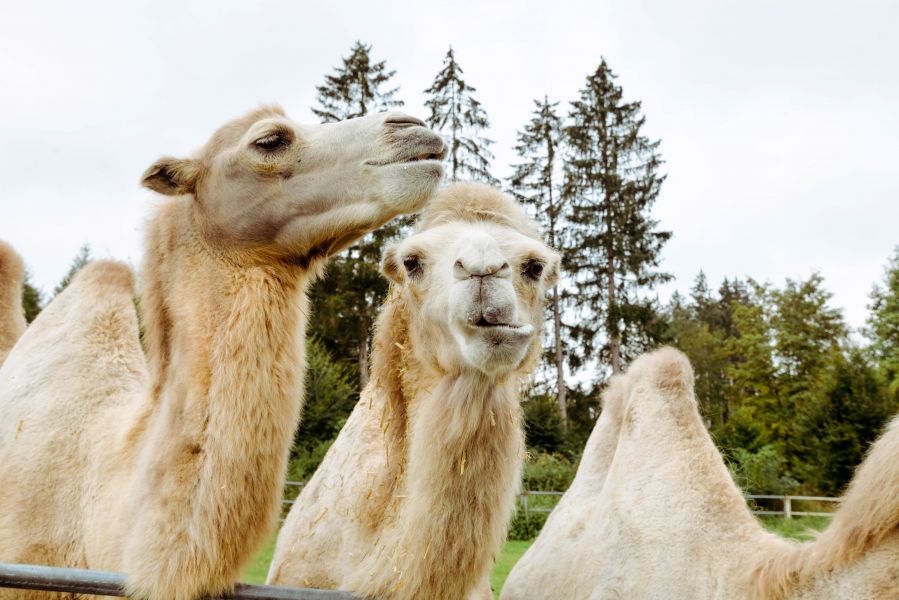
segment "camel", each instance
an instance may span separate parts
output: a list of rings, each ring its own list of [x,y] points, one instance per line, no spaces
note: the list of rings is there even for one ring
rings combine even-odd
[[[363,597],[394,600],[433,598],[448,600],[491,597],[488,574],[505,536],[518,491],[523,459],[523,433],[519,397],[524,379],[533,370],[540,355],[544,296],[557,277],[559,256],[544,244],[518,204],[497,190],[481,184],[454,184],[436,196],[423,215],[415,234],[385,250],[381,270],[391,281],[391,291],[376,323],[372,377],[342,431],[293,506],[280,533],[268,578],[269,583],[347,590]]]
[[[0,367],[4,362],[7,356],[16,342],[25,330],[26,326],[22,305],[22,296],[24,276],[24,264],[21,258],[9,244],[0,239]]]
[[[308,310],[305,290],[322,269],[326,258],[398,214],[419,211],[437,188],[443,176],[444,142],[417,119],[398,113],[385,113],[333,124],[309,126],[292,122],[279,107],[263,107],[222,126],[194,157],[160,159],[143,174],[142,185],[167,196],[148,223],[140,295],[145,352],[139,342],[130,269],[109,261],[90,264],[41,314],[25,332],[0,372],[0,561],[125,571],[129,597],[148,600],[188,600],[229,590],[253,551],[271,534],[279,509],[286,463],[303,398],[304,333]],[[15,598],[32,597],[18,590]]]
[[[636,359],[625,375],[613,377],[603,399],[604,410],[588,442],[574,482],[551,515],[538,538],[512,570],[502,591],[502,600],[558,598],[560,588],[572,599],[752,599],[829,600],[899,598],[899,504],[896,492],[899,485],[899,421],[894,421],[859,469],[831,525],[814,541],[796,544],[766,531],[751,513],[700,418],[693,390],[693,373],[685,355],[667,347]]]

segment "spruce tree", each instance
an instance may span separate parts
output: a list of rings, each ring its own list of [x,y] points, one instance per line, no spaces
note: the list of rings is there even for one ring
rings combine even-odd
[[[449,153],[449,179],[454,182],[464,177],[496,185],[500,182],[490,173],[490,162],[494,158],[489,149],[493,141],[483,136],[482,132],[490,127],[486,112],[472,94],[478,90],[467,84],[462,77],[463,72],[456,60],[451,46],[445,57],[442,69],[435,78],[431,86],[423,92],[430,96],[424,104],[431,113],[427,120],[431,128],[442,133],[447,141]]]
[[[530,209],[531,214],[547,237],[551,247],[560,250],[563,243],[561,234],[564,228],[564,207],[560,193],[561,183],[560,171],[561,167],[560,145],[562,140],[562,121],[557,112],[558,102],[552,103],[545,96],[542,101],[535,100],[532,118],[517,135],[516,153],[523,161],[513,166],[514,171],[508,182],[513,195]],[[563,338],[562,309],[559,284],[552,288],[547,308],[552,324],[552,345],[549,353],[555,369],[556,387],[556,404],[560,415],[562,431],[567,430],[566,384],[564,371],[565,353]]]
[[[899,247],[897,247],[885,270],[881,285],[875,285],[871,293],[870,315],[867,320],[866,334],[872,342],[871,347],[879,364],[880,370],[890,387],[892,393],[899,399]]]
[[[316,318],[310,322],[310,334],[319,339],[325,350],[338,361],[349,359],[356,363],[360,387],[364,387],[368,380],[370,338],[375,316],[386,295],[388,286],[377,267],[384,245],[391,239],[399,235],[402,221],[394,221],[369,234],[332,260],[324,277],[315,284],[309,293]],[[371,46],[357,41],[349,54],[317,90],[320,107],[312,110],[324,123],[356,117],[404,105],[402,101],[394,99],[399,88],[382,89],[396,73],[386,68],[386,61],[372,62],[370,55]]]
[[[589,76],[576,101],[571,103],[568,125],[564,129],[569,152],[565,166],[564,200],[571,205],[569,230],[572,240],[564,255],[567,269],[573,276],[582,310],[581,318],[574,331],[580,342],[580,358],[587,359],[596,353],[595,340],[605,339],[598,355],[610,362],[613,373],[621,372],[623,362],[629,355],[643,350],[657,335],[658,320],[655,302],[646,298],[645,293],[659,283],[670,279],[670,275],[657,270],[661,249],[672,234],[657,229],[658,222],[651,218],[651,210],[665,178],[659,171],[663,161],[658,151],[659,141],[651,141],[641,132],[645,122],[639,101],[625,102],[621,87],[615,83],[616,77],[603,59],[596,71]]]
[[[348,57],[342,59],[342,65],[334,69],[334,74],[326,75],[324,84],[317,87],[317,100],[320,106],[312,108],[313,113],[324,122],[331,122],[358,117],[403,106],[404,102],[393,98],[399,90],[398,86],[382,92],[381,86],[386,85],[395,74],[395,71],[386,69],[386,61],[372,62],[370,54],[372,46],[357,41],[351,49]]]

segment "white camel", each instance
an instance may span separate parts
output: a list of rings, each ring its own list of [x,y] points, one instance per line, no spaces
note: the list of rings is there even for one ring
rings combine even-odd
[[[6,357],[27,326],[23,312],[22,299],[24,275],[24,265],[22,260],[12,247],[0,239],[0,367],[4,362]]]
[[[441,192],[428,208],[416,233],[385,251],[382,270],[392,281],[391,293],[376,324],[372,378],[338,438],[292,508],[280,534],[269,576],[270,583],[350,590],[366,598],[462,600],[467,597],[491,598],[487,575],[504,540],[519,485],[524,450],[519,396],[524,378],[533,370],[540,353],[544,294],[557,276],[558,254],[546,247],[518,204],[496,190],[480,184],[456,184]]]
[[[418,120],[395,112],[333,124],[309,126],[292,122],[278,107],[264,107],[221,127],[194,157],[160,159],[144,173],[143,185],[171,198],[160,206],[148,226],[140,299],[146,359],[139,342],[130,271],[123,265],[104,261],[90,265],[39,316],[22,337],[0,371],[0,561],[125,571],[131,597],[154,600],[188,600],[226,590],[233,584],[252,552],[269,536],[278,511],[289,446],[301,411],[307,288],[329,256],[396,215],[420,209],[442,180],[444,143]],[[0,597],[32,597],[21,591],[0,593]]]
[[[640,357],[623,376],[614,378],[604,396],[604,410],[588,442],[575,481],[548,520],[537,540],[512,570],[502,592],[503,600],[558,599],[560,589],[571,599],[717,599],[866,600],[899,598],[899,500],[899,423],[894,422],[859,469],[831,526],[815,541],[799,544],[766,532],[748,508],[700,418],[693,390],[693,373],[685,356],[669,347]]]

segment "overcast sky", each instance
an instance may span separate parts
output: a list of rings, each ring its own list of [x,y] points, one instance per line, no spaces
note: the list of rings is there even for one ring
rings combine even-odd
[[[637,0],[574,2],[271,2],[15,2],[3,0],[0,23],[0,233],[25,257],[35,283],[49,293],[83,243],[90,243],[94,255],[140,263],[142,226],[153,205],[152,195],[137,185],[141,172],[162,154],[186,154],[203,144],[216,127],[262,102],[280,102],[294,119],[311,122],[316,87],[357,39],[373,44],[373,55],[394,69],[406,111],[424,117],[422,90],[430,84],[450,43],[492,122],[496,175],[507,176],[516,132],[528,119],[533,100],[546,94],[566,105],[605,55],[628,99],[642,99],[648,136],[659,138],[668,176],[653,214],[675,235],[664,250],[663,268],[677,276],[674,287],[686,291],[701,268],[716,287],[723,277],[749,277],[782,285],[785,277],[804,278],[819,270],[851,325],[863,325],[870,290],[899,239],[899,66],[899,3],[862,1],[646,2]]]

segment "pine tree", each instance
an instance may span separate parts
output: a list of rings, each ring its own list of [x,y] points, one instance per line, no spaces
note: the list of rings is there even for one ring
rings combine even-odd
[[[600,350],[600,356],[610,361],[613,373],[621,372],[627,354],[641,351],[656,336],[657,314],[654,302],[646,298],[644,293],[671,276],[657,270],[661,248],[671,236],[670,232],[659,231],[650,213],[665,177],[658,172],[663,161],[658,152],[659,141],[650,141],[641,131],[645,122],[639,101],[624,103],[622,88],[615,83],[616,77],[603,59],[596,71],[589,76],[577,100],[571,103],[569,123],[564,129],[570,153],[565,165],[564,200],[571,204],[570,221],[571,244],[564,256],[568,271],[573,273],[583,313],[575,332],[581,343],[583,359],[595,354],[595,341],[604,333],[605,345]]]
[[[885,270],[882,285],[875,285],[871,293],[870,315],[867,320],[866,335],[872,342],[871,347],[878,361],[882,373],[890,387],[892,393],[899,398],[899,247],[897,247]]]
[[[363,116],[370,113],[379,112],[402,106],[403,102],[394,98],[399,88],[395,87],[385,91],[381,91],[381,86],[387,84],[395,74],[394,70],[386,71],[386,61],[372,62],[370,55],[372,46],[357,41],[351,49],[349,56],[342,59],[342,66],[335,68],[333,75],[326,75],[324,84],[316,88],[318,93],[317,100],[320,106],[312,108],[313,113],[324,122],[331,122]]]
[[[500,183],[490,172],[490,161],[494,158],[489,149],[493,142],[480,134],[490,126],[487,115],[480,103],[471,95],[478,90],[461,79],[463,72],[456,60],[451,46],[445,57],[442,69],[435,78],[432,85],[423,92],[431,97],[424,103],[430,112],[428,123],[430,127],[442,133],[447,141],[449,152],[450,180],[456,182],[463,176],[495,185]]]
[[[53,297],[57,296],[60,293],[70,284],[72,280],[79,270],[88,264],[91,260],[91,253],[89,244],[85,243],[80,248],[77,254],[73,260],[68,271],[58,285],[54,288]]]
[[[561,179],[559,172],[561,167],[560,146],[562,139],[562,122],[556,111],[559,102],[551,103],[546,96],[542,102],[535,100],[532,119],[517,135],[516,153],[524,161],[515,165],[513,175],[508,179],[513,196],[531,209],[532,216],[547,236],[550,246],[560,251],[562,245],[562,233],[564,226],[564,206],[560,195]],[[552,346],[550,354],[556,373],[556,403],[561,419],[562,431],[567,430],[566,385],[564,371],[565,351],[563,341],[562,309],[559,285],[552,287],[550,300],[547,306],[552,324]]]
[[[367,235],[347,250],[332,260],[324,277],[317,282],[310,292],[315,317],[310,324],[310,334],[320,340],[326,351],[337,360],[352,359],[357,366],[359,384],[362,388],[368,382],[370,338],[375,316],[386,295],[388,286],[377,267],[384,245],[400,234],[402,221],[394,221]],[[404,105],[402,101],[394,99],[398,88],[382,91],[381,87],[389,82],[396,72],[386,68],[386,61],[372,63],[370,56],[371,46],[357,41],[349,55],[331,76],[327,74],[325,83],[317,88],[320,108],[313,108],[313,112],[324,122],[363,116],[370,113]]]

